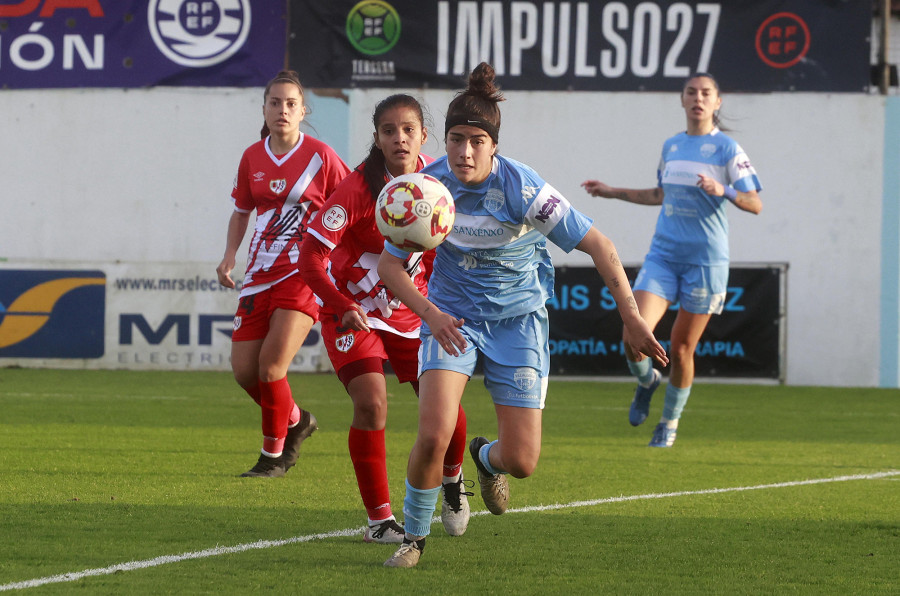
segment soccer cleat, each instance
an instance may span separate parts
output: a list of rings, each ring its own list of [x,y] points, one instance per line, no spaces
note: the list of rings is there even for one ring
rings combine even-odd
[[[479,459],[479,452],[482,446],[490,443],[485,437],[476,437],[470,442],[469,449],[477,467],[478,479],[482,498],[488,510],[495,515],[502,515],[507,508],[509,497],[509,486],[505,474],[490,474]]]
[[[675,441],[677,432],[677,428],[667,428],[665,423],[659,423],[655,428],[652,438],[648,446],[653,447],[671,447]]]
[[[281,457],[282,461],[282,466],[285,472],[295,465],[299,455],[299,450],[302,442],[318,429],[316,417],[309,411],[303,410],[300,421],[294,427],[288,428],[287,434]]]
[[[256,464],[249,470],[240,475],[240,477],[268,477],[272,478],[284,476],[286,471],[283,465],[282,456],[274,458],[261,454]]]
[[[466,531],[470,515],[470,508],[468,503],[467,496],[473,496],[474,492],[467,492],[464,488],[474,486],[474,482],[470,481],[466,482],[461,472],[459,481],[442,484],[443,496],[441,514],[441,521],[447,533],[452,536],[460,536]]]
[[[414,541],[404,538],[402,543],[398,549],[384,564],[385,567],[410,568],[414,567],[418,562],[424,549],[425,543],[425,538],[423,537],[418,540]]]
[[[653,379],[648,388],[638,384],[629,412],[629,421],[632,426],[640,426],[648,417],[651,398],[654,392],[660,384],[662,375],[656,368],[653,369]]]
[[[390,518],[382,522],[367,526],[364,535],[363,540],[368,543],[390,544],[402,543],[405,535],[403,527],[398,524],[394,518]]]

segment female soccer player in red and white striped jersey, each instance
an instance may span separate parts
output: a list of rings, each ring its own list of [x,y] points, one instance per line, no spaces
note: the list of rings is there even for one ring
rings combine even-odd
[[[234,209],[228,225],[224,256],[216,271],[221,285],[231,288],[237,287],[230,274],[235,266],[237,251],[245,235],[252,211],[257,214],[232,335],[232,367],[236,381],[261,408],[263,443],[258,462],[241,476],[281,477],[296,463],[300,445],[318,426],[312,413],[300,409],[294,399],[287,377],[289,366],[319,314],[315,297],[300,275],[297,266],[301,241],[309,221],[350,170],[329,145],[301,132],[299,127],[307,111],[302,86],[295,71],[280,71],[268,84],[264,93],[264,138],[246,149],[241,159],[232,194]]]

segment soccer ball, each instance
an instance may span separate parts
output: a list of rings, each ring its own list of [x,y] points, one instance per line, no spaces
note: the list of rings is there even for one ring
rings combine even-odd
[[[377,198],[375,218],[378,229],[388,242],[394,246],[408,252],[423,252],[434,248],[440,244],[450,232],[455,218],[455,204],[449,190],[438,180],[432,176],[420,173],[412,173],[399,176],[388,182]]]

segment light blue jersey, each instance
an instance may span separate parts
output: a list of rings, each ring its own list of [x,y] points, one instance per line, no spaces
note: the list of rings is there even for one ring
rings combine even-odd
[[[538,311],[552,297],[554,280],[553,268],[546,242],[547,238],[568,253],[583,239],[593,221],[572,207],[562,194],[545,181],[530,167],[508,158],[495,155],[491,173],[485,181],[474,187],[463,185],[450,170],[445,155],[422,170],[436,177],[449,189],[455,200],[456,216],[452,232],[437,249],[432,276],[429,281],[429,297],[440,309],[457,317],[476,320],[498,320]]]
[[[709,195],[698,187],[698,174],[705,174],[726,186],[730,185],[742,193],[762,189],[751,162],[738,143],[716,128],[708,135],[699,136],[680,133],[665,141],[657,174],[659,186],[664,190],[664,198],[649,254],[665,261],[698,265],[721,265],[729,262],[728,227],[725,197]]]

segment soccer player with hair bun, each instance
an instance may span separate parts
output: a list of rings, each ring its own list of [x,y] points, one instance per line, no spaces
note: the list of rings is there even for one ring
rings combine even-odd
[[[612,293],[629,334],[632,349],[667,364],[666,353],[640,315],[613,243],[529,166],[498,154],[501,92],[496,86],[494,68],[482,62],[469,75],[467,88],[450,101],[445,120],[445,155],[422,170],[440,180],[453,194],[457,215],[451,234],[437,247],[427,298],[418,291],[403,267],[408,254],[386,243],[377,270],[388,289],[422,319],[419,381],[420,387],[418,432],[408,462],[404,508],[405,538],[396,552],[383,564],[390,567],[414,567],[421,557],[441,486],[441,462],[455,427],[459,403],[480,356],[485,384],[494,402],[499,439],[474,438],[468,446],[476,466],[482,499],[491,513],[501,515],[508,506],[509,490],[506,474],[522,479],[534,473],[541,451],[542,413],[547,395],[549,367],[549,331],[546,301],[552,297],[554,272],[547,245],[548,239],[566,252],[577,249],[589,254]]]
[[[694,376],[694,351],[711,317],[722,312],[726,295],[729,266],[727,204],[731,202],[740,209],[756,215],[763,207],[758,193],[762,188],[750,160],[738,143],[723,133],[718,119],[722,100],[716,80],[709,73],[695,73],[685,83],[680,97],[688,128],[664,142],[657,172],[658,186],[645,189],[614,188],[597,180],[587,180],[581,184],[589,194],[644,205],[662,205],[650,249],[635,282],[634,293],[640,312],[654,329],[672,304],[679,303],[679,308],[672,328],[670,349],[672,365],[661,418],[654,430],[649,446],[667,448],[674,444],[680,417],[690,394]],[[629,413],[629,421],[635,427],[647,419],[652,395],[661,382],[661,373],[653,367],[652,362],[631,348],[629,340],[631,330],[626,327],[623,332],[627,366],[638,382]]]
[[[235,380],[261,408],[262,451],[255,465],[240,476],[253,477],[281,477],[297,462],[301,443],[318,428],[316,419],[309,411],[301,410],[295,401],[287,377],[288,367],[317,318],[318,308],[315,297],[300,275],[297,266],[301,242],[309,220],[350,170],[329,145],[301,132],[299,127],[307,111],[303,88],[295,71],[280,71],[267,85],[264,92],[262,139],[246,149],[241,158],[232,194],[234,209],[228,224],[224,256],[216,270],[219,283],[228,289],[237,287],[231,275],[236,263],[236,254],[248,228],[251,213],[256,212],[255,226],[249,246],[249,255],[233,326],[231,360]]]
[[[302,275],[321,301],[322,336],[330,359],[353,404],[353,417],[348,434],[348,447],[368,521],[364,536],[365,542],[400,543],[405,533],[396,520],[391,507],[386,463],[385,432],[388,406],[384,364],[387,360],[401,383],[409,382],[418,394],[417,365],[420,319],[388,292],[376,274],[384,240],[375,223],[376,200],[387,182],[397,176],[419,171],[432,159],[419,152],[428,135],[421,104],[410,95],[394,94],[379,102],[373,113],[374,137],[368,156],[336,189],[308,229],[309,234],[302,244],[300,264]],[[470,511],[461,468],[466,449],[466,416],[460,404],[449,445],[444,454],[442,478],[442,522],[448,533],[457,536],[466,531]],[[425,296],[434,253],[411,253],[404,262],[404,270],[418,292]]]

